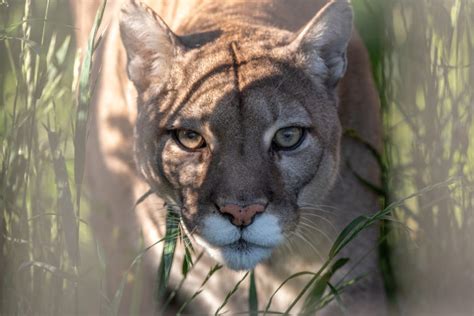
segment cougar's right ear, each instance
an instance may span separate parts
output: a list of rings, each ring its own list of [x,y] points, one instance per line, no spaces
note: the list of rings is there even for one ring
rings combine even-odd
[[[147,89],[153,80],[166,80],[174,58],[186,50],[181,43],[178,37],[174,34],[160,17],[150,8],[141,2],[133,0],[127,0],[121,9],[120,26],[121,38],[127,53],[127,69],[129,77],[139,92]]]

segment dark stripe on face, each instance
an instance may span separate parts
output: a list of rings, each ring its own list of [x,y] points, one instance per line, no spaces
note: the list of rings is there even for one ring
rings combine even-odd
[[[236,88],[240,95],[241,88],[240,84],[239,71],[240,61],[238,57],[238,54],[237,49],[238,51],[237,43],[234,41],[230,43],[230,51],[232,58],[232,63],[234,75],[234,83]],[[241,105],[241,102],[239,102],[239,105]]]
[[[213,68],[205,74],[195,82],[192,85],[185,95],[183,99],[180,102],[178,108],[174,111],[179,112],[183,106],[187,105],[192,96],[196,93],[199,88],[210,78],[218,73],[227,71],[232,66],[228,64],[223,64],[217,66]]]
[[[234,77],[234,83],[238,98],[239,124],[241,127],[244,119],[243,110],[243,101],[241,87],[239,69],[241,63],[238,57],[238,51],[237,43],[234,41],[230,43],[230,51],[232,58],[232,62]],[[239,144],[239,151],[240,155],[244,156],[244,137],[241,137]]]

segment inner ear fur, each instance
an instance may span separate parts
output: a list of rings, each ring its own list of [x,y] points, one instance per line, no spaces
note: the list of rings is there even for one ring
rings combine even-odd
[[[303,66],[308,74],[314,78],[323,78],[328,86],[334,88],[345,73],[347,66],[346,50],[352,34],[353,22],[353,14],[351,4],[346,0],[333,0],[321,9],[316,15],[297,35],[290,45],[292,50],[302,58]]]
[[[153,79],[164,80],[168,75],[174,58],[186,50],[179,39],[159,16],[149,7],[139,1],[129,0],[121,7],[120,24],[120,32],[123,44],[127,53],[127,71],[129,77],[139,92],[147,89]]]

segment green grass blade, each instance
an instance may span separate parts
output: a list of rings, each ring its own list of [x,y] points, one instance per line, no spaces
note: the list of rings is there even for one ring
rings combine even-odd
[[[137,206],[144,202],[146,199],[154,193],[156,193],[151,189],[146,192],[135,202],[134,207],[133,209],[135,210]]]
[[[322,275],[319,279],[314,282],[313,287],[310,291],[304,302],[303,307],[303,314],[314,313],[316,308],[321,300],[329,284],[329,282],[334,273],[344,266],[349,260],[348,258],[340,258],[332,265],[328,272]]]
[[[89,37],[87,50],[82,63],[79,85],[78,97],[75,128],[74,142],[75,156],[74,162],[75,180],[77,196],[77,205],[80,205],[81,190],[84,171],[87,133],[87,128],[89,113],[89,107],[91,99],[91,92],[93,88],[91,84],[92,64],[97,32],[103,17],[107,1],[104,0],[98,10],[96,14],[95,20]]]
[[[48,263],[36,261],[29,261],[21,264],[18,269],[19,272],[33,266],[36,267],[40,268],[43,270],[48,272],[57,277],[76,283],[78,282],[78,278],[75,275],[62,270],[55,266]]]
[[[193,265],[192,255],[191,253],[193,249],[188,237],[182,232],[181,234],[183,242],[185,253],[183,261],[182,269],[182,273],[184,277],[186,277],[190,269]]]
[[[315,275],[315,273],[306,271],[302,271],[304,272],[299,272],[294,274],[290,276],[282,282],[274,292],[273,292],[268,301],[265,309],[263,314],[266,315],[269,313],[270,309],[273,299],[275,296],[285,284],[291,280],[301,276],[308,275]]]
[[[235,293],[239,288],[242,282],[246,279],[250,272],[246,272],[244,276],[238,281],[234,287],[226,296],[223,303],[222,303],[220,307],[216,310],[215,315],[219,315],[221,310],[226,306],[229,300]]]
[[[167,212],[166,225],[166,230],[165,241],[162,256],[158,270],[157,283],[157,290],[156,303],[162,303],[166,293],[170,275],[176,247],[178,236],[180,235],[179,224],[179,217],[170,207]]]
[[[347,315],[347,311],[341,298],[339,290],[333,286],[330,282],[328,282],[328,286],[330,290],[331,293],[336,300],[337,303],[340,309],[341,309],[342,315]]]
[[[216,272],[222,268],[223,266],[219,264],[217,264],[212,267],[211,268],[197,291],[184,303],[182,305],[176,314],[181,315],[182,313],[189,304],[190,303],[204,290],[204,287],[209,280],[214,274]]]
[[[326,295],[322,298],[320,303],[316,310],[317,311],[322,309],[335,299],[340,301],[340,306],[343,311],[344,309],[344,305],[341,298],[340,297],[341,293],[347,288],[357,283],[361,280],[365,278],[367,275],[363,275],[357,277],[341,283],[333,287],[331,283],[328,284],[329,288],[330,286],[331,292]]]
[[[57,198],[58,208],[63,228],[66,244],[67,252],[74,266],[77,266],[79,261],[79,253],[77,237],[78,235],[78,224],[74,210],[69,183],[69,179],[65,160],[59,148],[59,135],[56,133],[46,128],[52,157],[58,195]]]
[[[158,244],[167,240],[167,238],[175,239],[179,236],[167,236],[157,241],[143,250],[136,256],[127,270],[124,274],[122,278],[118,288],[115,293],[114,297],[112,301],[112,315],[118,315],[119,313],[120,305],[123,294],[127,280],[127,276],[134,267],[142,258],[149,250]]]
[[[257,316],[258,314],[258,299],[256,286],[255,277],[255,273],[253,269],[250,274],[249,298],[249,307],[250,315],[253,316]]]
[[[346,244],[352,240],[356,234],[364,228],[370,220],[367,216],[360,216],[355,218],[351,223],[347,225],[339,235],[333,245],[329,253],[329,258],[333,258]]]

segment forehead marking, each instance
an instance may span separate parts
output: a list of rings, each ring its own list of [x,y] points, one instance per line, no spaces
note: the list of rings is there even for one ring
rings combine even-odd
[[[235,89],[237,90],[239,102],[239,108],[243,107],[243,102],[241,92],[242,92],[241,87],[241,82],[240,78],[239,67],[241,63],[238,52],[238,48],[237,43],[234,41],[230,43],[230,51],[232,59],[232,64],[234,77],[234,81]]]
[[[232,41],[229,48],[231,55],[232,59],[232,63],[234,78],[234,82],[235,88],[237,92],[238,102],[238,106],[239,120],[238,124],[242,127],[244,118],[243,113],[243,102],[240,76],[239,69],[240,64],[241,66],[241,61],[239,57],[238,46],[236,42]],[[240,137],[239,146],[239,152],[242,156],[244,153],[244,137]],[[244,130],[241,127],[240,130]]]

